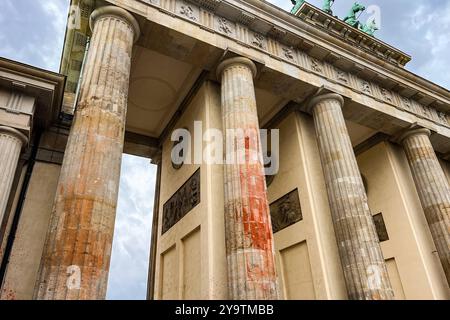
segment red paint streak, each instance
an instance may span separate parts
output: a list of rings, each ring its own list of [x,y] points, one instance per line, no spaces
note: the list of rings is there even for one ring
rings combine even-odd
[[[240,167],[240,178],[242,189],[247,190],[247,194],[241,195],[248,200],[243,202],[249,204],[243,208],[243,223],[245,236],[252,241],[252,248],[270,252],[272,255],[272,232],[269,221],[270,221],[269,209],[267,199],[267,194],[265,184],[264,169],[261,163],[250,163],[249,158],[251,146],[255,150],[259,150],[259,142],[251,136],[246,135],[245,142],[246,164]]]

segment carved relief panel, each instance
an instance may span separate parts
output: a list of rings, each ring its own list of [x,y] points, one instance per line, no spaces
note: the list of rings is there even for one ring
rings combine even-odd
[[[380,213],[373,216],[374,221],[378,237],[380,242],[384,242],[389,240],[389,237],[385,223],[384,218],[382,213]]]
[[[179,1],[181,2],[177,2],[176,8],[177,12],[176,13],[182,16],[182,17],[195,22],[199,22],[199,8],[190,3],[183,1]]]
[[[162,234],[167,232],[201,202],[200,183],[200,169],[198,169],[196,173],[164,204],[163,211]]]
[[[276,233],[302,220],[303,219],[299,197],[298,189],[296,189],[270,205],[270,209],[271,215],[272,220],[273,232]]]

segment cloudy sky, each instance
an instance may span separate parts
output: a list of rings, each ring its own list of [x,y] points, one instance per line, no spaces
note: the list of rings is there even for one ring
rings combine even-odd
[[[155,167],[149,164],[149,160],[124,155],[120,187],[119,204],[114,241],[108,295],[108,299],[145,299],[150,238],[151,219],[153,207],[153,197],[156,172]],[[377,5],[381,10],[381,30],[377,33],[377,37],[413,56],[413,61],[408,64],[408,69],[446,88],[450,88],[450,0],[358,0],[366,6]],[[15,60],[53,71],[58,71],[62,47],[69,0],[0,0],[0,56]],[[355,0],[335,0],[334,13],[343,18]],[[287,10],[292,8],[291,0],[275,0],[269,1]],[[320,7],[323,0],[310,0],[309,2]],[[365,13],[360,19],[365,20],[371,15]]]

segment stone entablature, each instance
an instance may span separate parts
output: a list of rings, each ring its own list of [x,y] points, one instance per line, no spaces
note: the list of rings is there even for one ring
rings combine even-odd
[[[4,88],[0,88],[0,125],[11,127],[20,130],[29,137],[31,132],[35,107],[35,98],[27,95],[20,91],[24,87],[20,84],[12,84],[13,88],[6,90]]]
[[[60,103],[62,99],[65,79],[62,75],[29,66],[0,57],[0,126],[5,126],[13,128],[24,134],[30,139],[32,130],[36,127],[45,128],[58,119]]]
[[[438,93],[420,89],[417,85],[406,79],[412,86],[399,82],[399,75],[395,73],[395,78],[388,75],[389,70],[382,69],[386,62],[378,58],[377,69],[369,72],[358,55],[352,55],[351,59],[346,57],[342,48],[333,46],[333,51],[320,47],[325,43],[315,43],[314,39],[308,40],[305,34],[299,34],[302,30],[292,25],[279,26],[274,18],[272,22],[266,21],[268,14],[256,9],[252,4],[241,1],[209,0],[133,0],[124,1],[108,0],[108,2],[119,5],[145,15],[145,8],[140,3],[144,3],[157,8],[159,11],[197,25],[204,30],[215,33],[233,40],[242,46],[252,48],[283,62],[319,76],[329,81],[350,89],[357,93],[371,97],[380,102],[393,106],[398,109],[443,126],[450,128],[450,122],[446,113],[437,110],[434,106],[439,106],[440,110],[446,110],[450,102],[436,97]],[[336,67],[333,63],[345,61],[353,66],[347,71]],[[400,94],[394,90],[405,90],[416,93],[408,97]],[[321,59],[311,56],[312,47],[316,53],[320,51]],[[378,82],[387,82],[392,89],[381,87]],[[424,98],[431,103],[425,105],[416,101]],[[406,72],[402,67],[394,67],[400,72]],[[371,74],[364,78],[356,74]],[[300,23],[305,23],[299,18],[293,17]],[[367,79],[376,78],[377,82]],[[305,30],[312,28],[305,25]],[[323,50],[330,51],[325,54]],[[428,83],[431,87],[436,85]]]
[[[356,28],[350,26],[342,20],[330,15],[322,10],[306,2],[305,2],[296,14],[301,19],[307,23],[320,28],[338,38],[367,52],[393,64],[403,66],[411,61],[411,57],[403,52]]]

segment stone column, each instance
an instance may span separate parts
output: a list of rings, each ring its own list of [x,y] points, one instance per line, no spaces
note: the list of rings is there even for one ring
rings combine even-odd
[[[342,96],[335,94],[325,94],[313,98],[310,105],[314,119],[320,154],[337,242],[349,298],[353,300],[376,300],[393,299],[393,293],[375,227],[372,215],[369,208],[367,196],[348,132],[342,111],[344,100]]]
[[[256,67],[251,60],[244,58],[233,58],[222,62],[218,69],[218,78],[222,80],[221,96],[224,134],[228,129],[225,141],[225,149],[228,145],[227,155],[234,153],[236,157],[224,166],[226,240],[228,268],[229,298],[239,300],[266,299],[278,299],[278,287],[275,269],[273,236],[265,180],[264,167],[262,161],[255,161],[251,156],[262,158],[262,153],[253,79],[257,71]],[[237,130],[244,132],[241,139],[232,137],[231,130]],[[242,161],[237,161],[240,155],[245,155],[245,159],[241,156]]]
[[[28,138],[23,134],[17,130],[10,127],[0,126],[0,224],[2,223],[9,198],[17,167],[22,148],[28,143]]]
[[[127,107],[131,58],[133,44],[140,34],[138,23],[130,13],[118,7],[108,6],[95,10],[91,16],[92,41],[86,62],[80,96],[63,163],[54,206],[43,254],[37,291],[37,299],[45,299],[91,300],[105,298],[115,219]]]
[[[401,139],[407,157],[426,218],[443,267],[447,280],[450,286],[450,186],[436,155],[430,140],[431,132],[427,129],[417,129],[406,132]]]

